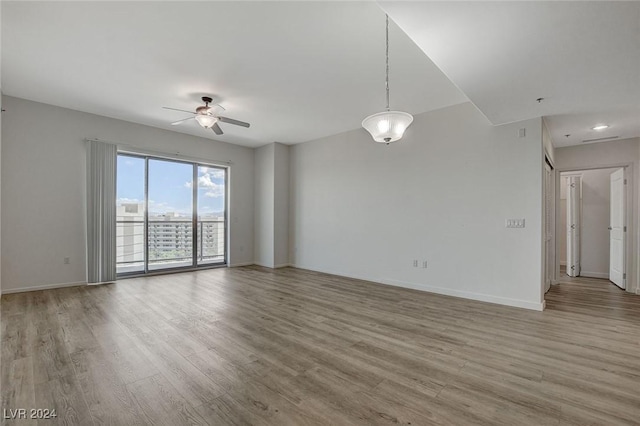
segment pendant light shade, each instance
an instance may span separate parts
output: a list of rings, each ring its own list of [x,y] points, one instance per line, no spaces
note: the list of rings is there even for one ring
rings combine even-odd
[[[413,120],[412,115],[405,112],[397,111],[386,111],[367,116],[362,123],[362,127],[368,131],[376,142],[385,143],[391,143],[400,140],[403,136],[405,131]]]
[[[374,141],[388,144],[400,140],[403,136],[405,131],[413,121],[413,116],[409,113],[398,111],[390,111],[389,92],[389,18],[386,14],[386,77],[385,81],[386,93],[386,111],[380,112],[369,116],[364,119],[361,126],[370,133]]]
[[[212,115],[206,114],[198,114],[194,116],[196,120],[203,128],[207,129],[212,127],[218,120],[218,118]]]

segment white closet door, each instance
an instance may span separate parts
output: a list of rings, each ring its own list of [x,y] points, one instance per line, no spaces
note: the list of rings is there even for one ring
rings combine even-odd
[[[625,213],[625,198],[624,175],[624,169],[619,169],[610,175],[610,224],[609,228],[610,232],[610,266],[609,277],[611,281],[621,288],[625,289]]]

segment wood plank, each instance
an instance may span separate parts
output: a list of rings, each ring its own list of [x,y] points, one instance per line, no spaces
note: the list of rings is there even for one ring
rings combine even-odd
[[[25,358],[21,358],[8,362],[6,366],[3,360],[2,367],[7,372],[3,372],[2,401],[2,410],[11,410],[15,413],[18,409],[27,409],[26,417],[19,417],[15,418],[10,414],[8,415],[9,419],[4,419],[5,412],[3,411],[3,425],[34,425],[38,422],[30,418],[28,410],[36,407],[35,387],[34,382],[32,361],[30,357]]]
[[[172,426],[179,425],[208,425],[207,421],[200,415],[196,409],[183,398],[162,374],[155,375],[127,385],[127,388],[132,397],[136,402],[147,424]]]
[[[41,424],[192,424],[321,425],[328,424],[547,425],[637,424],[640,412],[640,297],[625,293],[603,279],[564,279],[546,295],[547,311],[536,312],[388,286],[292,268],[273,270],[253,266],[128,279],[114,285],[68,288],[2,296],[0,373],[4,408],[57,408],[59,419]]]

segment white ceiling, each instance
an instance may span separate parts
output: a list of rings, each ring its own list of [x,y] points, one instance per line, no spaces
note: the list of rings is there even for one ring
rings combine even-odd
[[[361,118],[384,107],[384,11],[371,2],[2,2],[2,86],[4,94],[248,146],[259,146],[268,142],[298,143],[360,127]],[[403,2],[387,1],[380,4],[406,33],[391,24],[391,107],[417,114],[470,100],[496,125],[544,115],[556,147],[579,144],[586,139],[615,136],[621,139],[640,135],[640,2]],[[198,106],[202,95],[211,95],[227,109],[224,115],[252,123],[251,129],[222,124],[225,135],[218,137],[192,122],[173,127],[168,124],[186,115],[161,109],[162,105],[189,110]],[[601,122],[612,127],[599,133],[590,129]]]
[[[381,5],[393,19],[495,125],[543,116],[549,126],[555,146],[579,145],[585,139],[617,135],[621,138],[640,137],[640,2],[595,2],[412,2],[382,1]],[[607,131],[597,132],[590,129],[601,122],[611,126]],[[535,102],[538,97],[546,98],[542,103]]]
[[[373,2],[46,2],[12,2],[2,1],[2,89],[5,94],[97,114],[248,146],[259,146],[269,142],[297,143],[357,128],[365,116],[384,109],[384,12]],[[391,107],[416,114],[463,102],[468,100],[402,31],[391,24]],[[170,122],[186,117],[184,113],[162,110],[162,105],[191,110],[198,106],[202,95],[211,95],[226,108],[225,116],[252,123],[250,129],[221,124],[226,135],[218,137],[193,122],[171,127]]]
[[[562,114],[545,117],[545,120],[554,140],[554,146],[561,147],[587,143],[594,143],[599,141],[588,142],[594,139],[611,138],[607,140],[618,140],[640,136],[640,108],[636,109],[631,108],[615,111],[607,111],[583,114]],[[611,127],[603,130],[592,130],[596,125],[605,123]]]

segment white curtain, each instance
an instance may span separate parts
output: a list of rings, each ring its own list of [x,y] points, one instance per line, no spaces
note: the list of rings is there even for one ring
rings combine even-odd
[[[116,145],[95,141],[87,141],[87,269],[88,283],[96,283],[113,282],[116,278],[116,169],[117,149]]]

